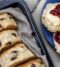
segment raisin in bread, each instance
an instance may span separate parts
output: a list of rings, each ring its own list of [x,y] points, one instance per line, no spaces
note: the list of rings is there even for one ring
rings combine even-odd
[[[0,52],[4,50],[5,50],[11,46],[15,45],[16,43],[21,42],[21,38],[19,38],[18,33],[14,30],[5,30],[1,32],[0,33]]]
[[[34,59],[30,60],[24,63],[17,66],[15,67],[45,67],[45,65],[41,59]]]
[[[14,20],[12,16],[6,13],[2,13],[1,15],[0,13],[0,31],[4,29],[17,29],[17,25],[15,20]]]
[[[10,49],[9,49],[0,56],[0,66],[3,67],[16,67],[14,66],[20,63],[24,62],[30,59],[35,58],[35,56],[25,45],[21,43],[22,44],[18,44]]]

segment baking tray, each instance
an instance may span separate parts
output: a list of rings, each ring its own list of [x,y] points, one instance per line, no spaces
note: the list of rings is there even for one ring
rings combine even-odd
[[[10,7],[19,7],[27,18],[31,27],[32,31],[34,32],[34,36],[38,46],[40,47],[42,55],[46,55],[49,65],[49,67],[54,67],[53,63],[52,62],[48,52],[43,41],[43,39],[40,34],[38,29],[37,25],[36,25],[34,20],[28,7],[24,0],[3,0],[1,1],[0,2],[0,10]]]

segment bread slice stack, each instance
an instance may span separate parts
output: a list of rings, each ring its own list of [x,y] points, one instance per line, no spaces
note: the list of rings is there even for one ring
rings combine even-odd
[[[11,15],[7,13],[4,13],[0,14],[0,67],[45,67],[45,66],[43,62],[41,63],[42,60],[40,59],[36,59],[36,57],[34,53],[30,51],[30,49],[26,46],[25,45],[22,41],[21,37],[18,35],[17,30],[17,24],[12,15]]]

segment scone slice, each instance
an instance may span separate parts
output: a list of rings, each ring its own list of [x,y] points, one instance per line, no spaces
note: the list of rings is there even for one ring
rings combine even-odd
[[[55,8],[56,6],[58,9],[58,6],[60,3],[53,3],[55,4],[50,3],[48,4],[47,5],[42,14],[42,24],[46,27],[48,31],[53,32],[57,32],[58,31],[59,33],[60,29],[60,19],[56,16],[52,14],[51,15],[51,10],[52,12]],[[57,8],[56,11],[58,11]]]
[[[7,13],[4,13],[0,14],[0,31],[2,31],[4,29],[17,29],[17,25],[15,20],[13,19],[12,15],[10,15]]]
[[[5,30],[1,32],[0,33],[0,52],[5,50],[10,47],[16,44],[17,43],[22,41],[20,37],[19,37],[17,32],[14,30]]]
[[[26,61],[30,59],[35,58],[35,56],[25,45],[21,43],[22,44],[18,44],[14,47],[13,47],[5,52],[5,53],[1,55],[0,60],[0,66],[3,67],[13,67],[18,64]],[[2,64],[2,62],[3,62],[3,63]]]
[[[30,60],[24,63],[17,66],[15,67],[45,67],[45,65],[41,59],[34,59]]]
[[[56,51],[56,52],[60,54],[60,32],[57,32],[53,34],[53,39]]]

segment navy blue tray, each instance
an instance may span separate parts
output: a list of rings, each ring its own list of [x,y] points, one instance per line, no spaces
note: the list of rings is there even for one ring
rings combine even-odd
[[[55,46],[53,40],[53,33],[49,32],[42,24],[42,32],[44,33],[45,37],[50,44],[49,44],[55,51]],[[43,11],[48,3],[59,3],[60,1],[60,0],[46,0],[46,2],[42,10]]]
[[[46,48],[42,38],[39,32],[37,25],[36,25],[31,13],[27,5],[24,1],[25,0],[2,0],[4,1],[0,1],[0,10],[3,9],[10,7],[19,7],[25,15],[27,18],[30,24],[32,31],[33,29],[35,40],[36,38],[37,45],[40,47],[42,55],[46,55],[49,65],[49,67],[54,67],[53,63],[52,62],[48,52]]]

